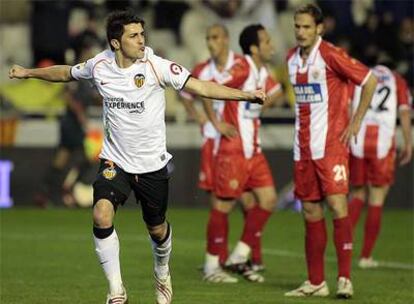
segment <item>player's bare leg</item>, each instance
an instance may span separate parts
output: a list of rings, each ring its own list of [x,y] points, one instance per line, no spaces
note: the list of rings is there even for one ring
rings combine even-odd
[[[327,243],[327,234],[324,216],[324,210],[321,202],[308,202],[302,202],[302,210],[305,223],[305,251],[308,275],[308,279],[300,286],[296,289],[285,293],[285,296],[292,297],[301,297],[312,296],[325,297],[329,295],[329,290],[324,277],[324,255]]]
[[[169,263],[172,247],[172,229],[168,222],[164,222],[162,225],[152,226],[146,225],[151,238],[151,242],[154,260],[154,272],[155,284],[156,304],[167,304],[171,303],[173,293],[172,288],[171,277],[169,267]]]
[[[375,244],[380,232],[381,224],[382,212],[384,203],[389,190],[389,186],[369,186],[369,192],[368,207],[364,230],[364,237],[362,250],[360,256],[359,267],[364,268],[374,268],[379,266],[377,261],[373,260],[372,256],[372,252],[374,248]]]
[[[361,212],[366,200],[367,196],[366,194],[367,190],[365,186],[355,186],[352,188],[351,195],[351,199],[348,204],[348,212],[352,225],[352,226],[354,230],[359,220]]]
[[[334,219],[334,241],[337,255],[338,271],[338,281],[337,296],[343,298],[350,298],[353,294],[353,288],[350,279],[352,256],[352,225],[348,213],[348,208],[347,199],[345,194],[334,194],[327,196],[327,201],[329,206],[333,213]]]
[[[107,304],[116,303],[127,303],[127,295],[122,282],[120,266],[119,251],[119,240],[113,225],[113,220],[115,212],[113,204],[109,200],[101,199],[94,205],[93,212],[93,218],[94,226],[93,231],[94,235],[95,249],[99,260],[109,284],[109,291],[106,302]]]
[[[251,254],[253,262],[259,263],[261,258],[261,237],[264,226],[275,208],[276,202],[276,193],[274,187],[262,187],[253,189],[253,193],[258,203],[255,204],[252,208],[247,211],[243,233],[241,239],[237,244],[226,263],[230,267],[238,269],[247,280],[255,282],[264,282],[264,277],[256,272],[248,262]]]
[[[212,205],[209,220],[207,227],[207,249],[204,267],[204,280],[208,282],[219,283],[237,283],[237,279],[224,272],[220,264],[220,255],[226,250],[227,246],[228,224],[228,215],[234,207],[236,200],[223,200],[212,195]]]

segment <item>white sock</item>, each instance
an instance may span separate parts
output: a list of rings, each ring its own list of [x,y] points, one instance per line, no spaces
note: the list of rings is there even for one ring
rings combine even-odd
[[[99,261],[107,279],[109,283],[109,288],[111,296],[112,295],[122,294],[123,292],[121,275],[119,255],[119,240],[115,229],[111,235],[104,239],[100,239],[94,236],[95,248]]]
[[[220,268],[219,260],[219,256],[218,255],[214,255],[207,253],[206,254],[205,259],[204,270],[204,274],[208,275],[213,273],[219,270]]]
[[[168,232],[169,234],[166,239],[161,245],[155,242],[150,238],[151,242],[154,260],[154,269],[155,273],[158,278],[162,279],[167,277],[169,273],[169,261],[172,249],[172,229],[169,224]]]
[[[245,243],[241,241],[239,241],[233,251],[228,258],[225,265],[234,264],[246,263],[250,254],[251,250],[250,246],[249,246]]]

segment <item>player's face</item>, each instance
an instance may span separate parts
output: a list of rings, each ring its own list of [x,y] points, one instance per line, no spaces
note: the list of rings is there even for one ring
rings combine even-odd
[[[143,28],[140,23],[132,23],[124,26],[124,32],[121,38],[121,50],[124,56],[133,60],[143,58],[145,49],[145,33]]]
[[[259,44],[259,53],[262,61],[266,62],[270,61],[274,53],[274,47],[271,40],[270,36],[266,30],[261,30],[258,32]]]
[[[215,26],[209,29],[206,36],[207,47],[208,47],[211,57],[216,58],[221,54],[226,53],[227,53],[228,49],[228,38],[225,32],[221,27]]]
[[[303,13],[305,14],[297,14],[294,19],[295,35],[298,46],[305,49],[313,46],[322,31],[322,25],[317,25],[313,17],[309,14]]]

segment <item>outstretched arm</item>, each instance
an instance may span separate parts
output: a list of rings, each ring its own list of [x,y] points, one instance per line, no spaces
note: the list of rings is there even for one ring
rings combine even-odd
[[[65,65],[56,65],[44,68],[40,68],[28,69],[18,65],[13,65],[9,72],[9,78],[11,79],[15,78],[18,79],[35,78],[47,81],[54,82],[68,82],[73,80],[70,72],[71,66]]]
[[[185,86],[184,85],[184,89],[191,93],[199,95],[202,97],[221,100],[229,100],[248,101],[262,104],[266,99],[266,94],[262,91],[246,92],[231,88],[223,86],[213,82],[207,81],[202,81],[197,79],[193,77],[190,77]]]

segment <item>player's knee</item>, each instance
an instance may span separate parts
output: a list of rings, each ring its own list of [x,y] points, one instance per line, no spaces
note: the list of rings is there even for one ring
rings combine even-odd
[[[236,203],[237,202],[233,199],[228,199],[214,198],[212,201],[212,209],[218,210],[219,211],[223,213],[230,213],[233,209]]]
[[[257,204],[253,201],[255,200],[243,200],[242,198],[241,203],[242,205],[244,210],[249,210],[253,208]]]
[[[364,201],[366,200],[366,192],[365,187],[361,186],[356,186],[358,187],[353,187],[351,193],[352,191],[352,198],[356,198],[361,200]]]
[[[323,209],[318,205],[320,204],[314,204],[311,203],[307,204],[303,204],[302,212],[305,220],[308,221],[317,221],[323,219],[324,217]]]
[[[334,218],[342,218],[348,215],[348,211],[347,204],[346,202],[337,201],[329,203],[329,206],[332,211],[334,215]]]
[[[272,193],[272,194],[267,195],[260,203],[261,208],[266,210],[271,211],[276,207],[277,202],[277,198],[276,193]]]
[[[104,228],[112,226],[113,219],[114,215],[114,208],[111,202],[105,199],[101,199],[94,205],[93,212],[93,219],[95,227]]]
[[[153,226],[147,224],[147,228],[150,235],[152,239],[156,240],[160,240],[164,239],[167,233],[168,228],[168,224],[165,220],[163,223],[159,225]]]

